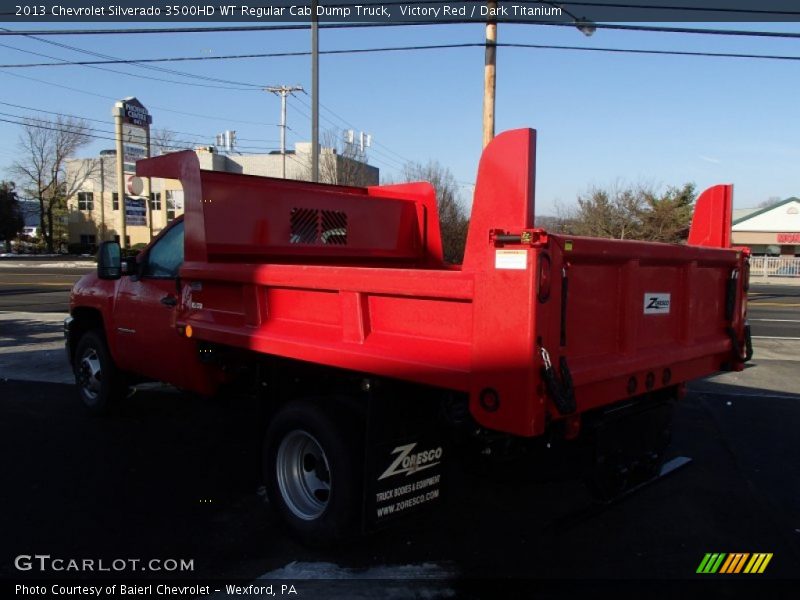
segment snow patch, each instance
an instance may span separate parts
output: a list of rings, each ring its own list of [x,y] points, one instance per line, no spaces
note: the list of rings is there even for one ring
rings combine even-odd
[[[305,562],[293,561],[284,567],[267,573],[259,577],[259,579],[374,579],[434,579],[438,580],[451,578],[455,576],[455,569],[440,565],[436,563],[424,563],[417,565],[397,565],[372,567],[361,569],[341,567],[333,563],[325,562]]]

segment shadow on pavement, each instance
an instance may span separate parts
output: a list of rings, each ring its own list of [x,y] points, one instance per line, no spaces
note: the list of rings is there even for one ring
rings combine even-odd
[[[592,503],[581,482],[530,483],[522,476],[499,482],[461,469],[452,481],[442,509],[334,551],[311,550],[288,538],[259,493],[260,428],[253,402],[200,400],[169,391],[140,391],[108,418],[93,418],[82,411],[71,386],[0,381],[0,471],[4,511],[0,512],[0,577],[13,576],[13,557],[21,553],[43,552],[61,556],[194,558],[196,571],[187,576],[252,578],[295,561],[329,563],[357,569],[378,565],[443,564],[466,576],[526,578],[692,578],[705,552],[775,552],[766,577],[796,577],[800,563],[800,448],[795,439],[800,426],[800,404],[792,399],[758,399],[733,395],[736,385],[713,392],[692,392],[677,408],[671,454],[691,456],[695,463],[587,519],[576,519]]]
[[[31,344],[40,344],[50,342],[59,342],[63,344],[63,318],[58,321],[47,321],[19,318],[0,319],[0,348],[25,346]]]

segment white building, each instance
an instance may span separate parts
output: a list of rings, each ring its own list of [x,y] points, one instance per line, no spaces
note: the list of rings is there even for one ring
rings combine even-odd
[[[106,150],[97,159],[78,159],[68,162],[67,169],[76,172],[83,170],[90,173],[67,202],[69,243],[93,246],[104,240],[118,240],[121,229],[121,214],[116,181],[116,151]],[[311,143],[296,143],[293,151],[287,151],[285,158],[278,152],[266,154],[220,154],[212,147],[196,148],[201,169],[281,178],[284,166],[287,179],[311,181]],[[183,212],[183,192],[179,181],[153,178],[151,181],[149,219],[143,197],[128,198],[126,217],[126,233],[129,246],[148,243],[153,235],[157,235],[170,221]],[[379,181],[379,169],[366,163],[340,154],[332,148],[320,148],[320,182],[350,185],[377,185]]]
[[[786,256],[791,257],[800,256],[800,199],[792,197],[773,205],[759,209],[745,209],[734,211],[734,218],[732,228],[732,243],[736,246],[746,246],[750,248],[753,255]]]

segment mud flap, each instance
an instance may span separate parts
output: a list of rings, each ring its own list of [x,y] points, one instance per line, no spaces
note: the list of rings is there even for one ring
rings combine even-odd
[[[595,465],[589,476],[589,485],[594,494],[603,501],[611,500],[658,475],[664,462],[666,450],[670,442],[673,405],[672,401],[662,401],[646,406],[638,406],[607,413],[595,423],[593,433],[595,445]]]
[[[449,450],[440,416],[440,404],[438,395],[420,394],[418,388],[407,393],[370,393],[366,438],[363,525],[364,532],[374,531],[402,519],[414,516],[438,505],[442,497],[445,464],[448,459]]]

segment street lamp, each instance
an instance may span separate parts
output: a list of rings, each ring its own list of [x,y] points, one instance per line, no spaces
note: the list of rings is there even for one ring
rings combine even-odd
[[[578,17],[561,4],[544,0],[540,0],[542,4],[546,4],[559,9],[564,13],[573,19],[573,25],[581,32],[588,37],[592,36],[596,30],[596,25],[592,20],[585,17]]]

